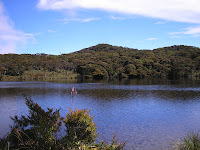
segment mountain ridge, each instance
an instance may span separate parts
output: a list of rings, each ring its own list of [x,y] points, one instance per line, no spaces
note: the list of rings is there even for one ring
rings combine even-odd
[[[178,50],[176,51],[182,50],[186,48],[193,49],[199,49],[200,51],[200,48],[198,47],[193,46],[181,45],[175,45],[169,46],[158,48],[152,49],[154,50],[148,49],[141,49],[131,48],[119,46],[115,46],[108,44],[96,44],[98,45],[87,47],[89,48],[80,49],[82,50],[75,51],[75,53],[77,52],[79,53],[89,51],[93,51],[97,52],[102,51],[111,51],[118,50],[133,51],[150,51],[165,50]]]

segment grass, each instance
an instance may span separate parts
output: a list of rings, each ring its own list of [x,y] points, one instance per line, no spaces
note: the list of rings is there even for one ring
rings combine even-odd
[[[174,143],[173,150],[200,150],[200,138],[198,134],[192,133],[190,134],[185,138],[180,141],[178,141],[175,145]]]

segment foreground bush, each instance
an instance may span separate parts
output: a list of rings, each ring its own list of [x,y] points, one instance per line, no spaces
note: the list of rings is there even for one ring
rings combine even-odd
[[[53,149],[54,150],[77,150],[75,149],[87,150],[91,149],[96,150],[118,150],[123,149],[125,144],[118,143],[115,135],[112,141],[109,145],[104,142],[97,144],[94,143],[97,136],[95,123],[93,122],[93,118],[89,114],[90,112],[85,109],[81,110],[76,109],[75,111],[69,109],[70,112],[67,114],[65,119],[61,117],[60,113],[60,109],[54,111],[53,108],[47,108],[47,111],[44,111],[38,104],[33,102],[30,98],[26,98],[26,104],[29,109],[29,116],[20,116],[22,117],[15,116],[11,118],[14,122],[14,124],[11,128],[11,131],[4,138],[0,139],[0,150],[16,149],[47,150]],[[57,135],[60,131],[62,127],[63,121],[66,127],[66,135],[62,138],[58,138]]]
[[[116,134],[115,134],[112,140],[110,145],[106,144],[104,141],[100,144],[98,144],[98,149],[101,150],[119,150],[123,149],[123,148],[125,145],[125,143],[118,143],[118,140],[116,140]]]
[[[187,137],[180,141],[175,144],[174,143],[173,149],[176,150],[200,150],[200,138],[198,134],[197,134],[192,133],[191,135],[190,133]]]
[[[26,98],[26,105],[28,106],[29,110],[29,115],[27,116],[21,116],[20,118],[17,116],[12,117],[14,118],[10,118],[14,121],[14,125],[12,127],[11,132],[9,136],[10,147],[15,148],[19,148],[44,149],[53,149],[60,148],[59,144],[58,143],[57,134],[60,130],[62,126],[62,122],[63,118],[60,115],[60,110],[53,111],[53,107],[52,109],[48,108],[48,110],[44,111],[38,104],[33,102],[30,98]]]
[[[96,131],[97,127],[96,127],[94,122],[93,121],[93,117],[92,117],[89,115],[90,111],[88,111],[85,109],[81,110],[75,109],[75,111],[74,111],[70,109],[68,110],[71,112],[67,113],[66,118],[64,121],[66,127],[66,131],[67,135],[64,137],[67,145],[71,147],[73,147],[77,148],[80,144],[80,143],[89,144],[94,142],[97,136]]]

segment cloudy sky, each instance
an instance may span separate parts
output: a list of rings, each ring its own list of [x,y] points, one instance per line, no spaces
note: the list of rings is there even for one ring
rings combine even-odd
[[[0,54],[11,53],[19,53],[17,54],[28,53],[34,54],[37,53],[57,54],[69,53],[102,43],[107,43],[113,45],[141,49],[151,49],[174,45],[187,45],[200,47],[200,0],[0,0]]]

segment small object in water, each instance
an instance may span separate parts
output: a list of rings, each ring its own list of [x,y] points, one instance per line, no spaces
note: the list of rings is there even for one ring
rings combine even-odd
[[[71,94],[72,96],[77,94],[76,90],[73,85],[72,88]]]

